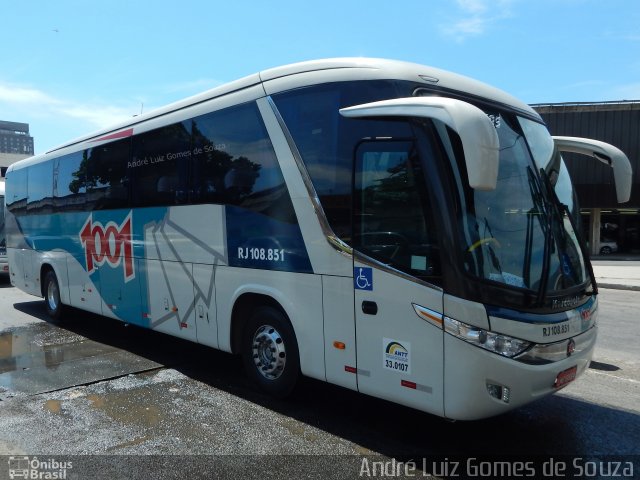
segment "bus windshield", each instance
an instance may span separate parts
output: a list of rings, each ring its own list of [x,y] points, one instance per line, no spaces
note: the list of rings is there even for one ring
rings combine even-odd
[[[500,163],[496,190],[489,191],[472,190],[458,177],[458,185],[464,193],[461,197],[462,207],[459,221],[465,271],[482,279],[536,292],[540,299],[547,294],[585,286],[588,278],[585,262],[575,228],[574,213],[577,209],[570,180],[561,159],[554,149],[553,141],[543,125],[521,117],[501,112],[487,112],[496,127],[500,143]],[[449,144],[447,149],[452,152],[453,146]]]

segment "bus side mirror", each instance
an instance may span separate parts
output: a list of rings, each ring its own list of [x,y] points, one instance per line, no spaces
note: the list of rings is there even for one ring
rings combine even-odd
[[[455,99],[439,97],[410,97],[374,102],[340,109],[340,115],[351,118],[390,117],[421,117],[439,120],[457,132],[461,139],[468,173],[469,184],[472,188],[480,190],[492,190],[496,189],[499,163],[499,139],[493,123],[482,110],[466,102]]]
[[[629,160],[623,152],[614,146],[604,142],[591,139],[575,137],[554,136],[553,139],[557,148],[562,152],[570,152],[590,156],[613,168],[615,186],[618,203],[624,203],[630,200],[632,181],[632,168]]]

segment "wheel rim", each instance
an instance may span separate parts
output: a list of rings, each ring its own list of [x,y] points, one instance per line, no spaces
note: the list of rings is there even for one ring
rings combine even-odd
[[[263,377],[270,380],[274,380],[280,377],[284,371],[286,360],[286,353],[284,341],[281,335],[273,326],[267,325],[263,325],[256,330],[252,340],[252,349],[254,362],[257,370]]]
[[[58,307],[59,301],[59,292],[58,288],[57,283],[52,281],[53,282],[49,282],[47,290],[47,299],[48,305],[51,311],[56,311]]]

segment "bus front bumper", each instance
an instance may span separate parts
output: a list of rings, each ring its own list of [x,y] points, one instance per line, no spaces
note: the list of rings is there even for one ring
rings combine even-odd
[[[444,404],[445,416],[450,419],[463,420],[474,420],[494,416],[537,400],[557,391],[570,383],[587,369],[592,357],[597,335],[597,325],[587,331],[570,339],[578,346],[572,354],[564,354],[564,358],[545,364],[530,364],[496,354],[470,344],[451,335],[445,333]]]

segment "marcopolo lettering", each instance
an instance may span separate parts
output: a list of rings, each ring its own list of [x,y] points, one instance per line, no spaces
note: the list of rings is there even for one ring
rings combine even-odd
[[[93,222],[92,215],[86,221],[80,233],[80,240],[85,252],[87,273],[91,274],[96,268],[106,263],[115,269],[123,262],[124,279],[126,283],[135,277],[132,239],[132,213],[131,211],[120,225],[110,220],[104,227],[100,222]]]

